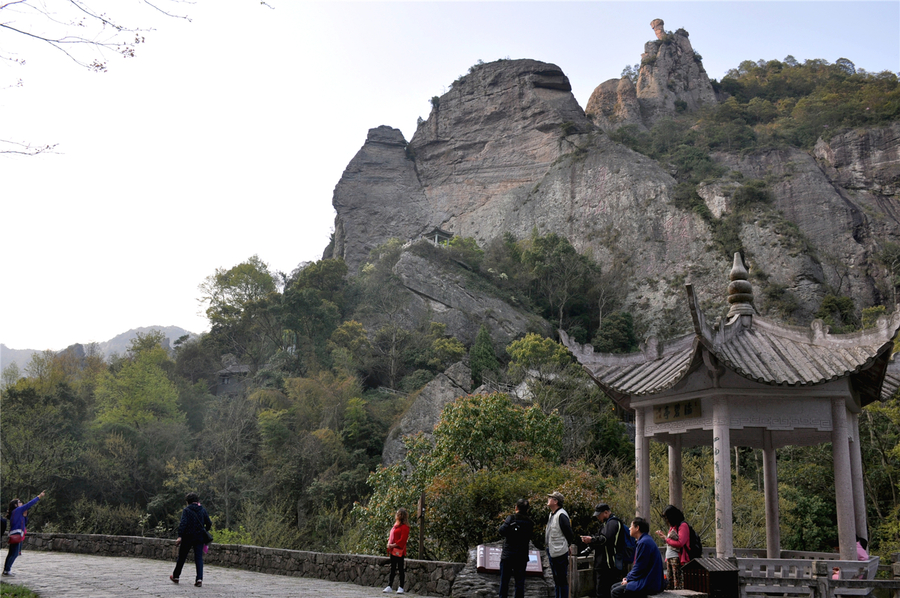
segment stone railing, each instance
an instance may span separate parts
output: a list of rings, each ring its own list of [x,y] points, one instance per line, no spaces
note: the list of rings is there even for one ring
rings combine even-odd
[[[212,544],[203,561],[208,564],[264,573],[314,578],[380,588],[387,585],[390,569],[389,558],[379,556],[334,554],[240,545]],[[142,537],[49,533],[29,533],[26,538],[27,549],[65,552],[103,556],[133,557],[175,561],[177,554],[174,540]],[[406,590],[418,594],[449,597],[457,574],[465,567],[462,563],[406,559]]]

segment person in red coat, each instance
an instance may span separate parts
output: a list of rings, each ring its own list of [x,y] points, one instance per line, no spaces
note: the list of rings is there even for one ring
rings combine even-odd
[[[387,547],[390,558],[391,565],[389,583],[383,590],[384,593],[391,593],[396,573],[399,571],[399,585],[397,591],[398,594],[404,594],[405,576],[405,566],[404,561],[406,553],[406,548],[410,530],[408,523],[408,511],[404,508],[400,508],[396,514],[395,523],[390,532]]]
[[[688,551],[690,532],[682,511],[673,505],[668,505],[662,515],[670,527],[668,534],[664,534],[661,530],[657,530],[657,535],[665,540],[666,544],[667,590],[684,590],[682,568],[690,559]]]

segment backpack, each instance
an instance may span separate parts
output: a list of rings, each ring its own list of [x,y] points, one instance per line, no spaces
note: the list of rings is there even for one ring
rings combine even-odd
[[[688,523],[689,533],[689,542],[688,555],[691,560],[703,557],[702,556],[702,543],[701,539],[695,530]]]
[[[633,564],[636,545],[636,540],[630,534],[628,529],[618,517],[611,515],[609,519],[614,519],[619,523],[620,529],[620,533],[624,535],[624,541],[621,554],[618,549],[619,542],[617,541],[617,548],[615,556],[616,563],[616,568],[620,570]]]

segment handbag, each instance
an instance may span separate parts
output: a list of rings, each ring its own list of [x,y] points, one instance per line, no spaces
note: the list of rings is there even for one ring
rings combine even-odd
[[[10,532],[8,541],[10,545],[18,544],[23,542],[26,532],[26,530],[14,530]]]

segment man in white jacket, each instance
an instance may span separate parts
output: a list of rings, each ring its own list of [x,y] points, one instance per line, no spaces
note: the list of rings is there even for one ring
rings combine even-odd
[[[558,492],[549,493],[547,505],[551,513],[545,531],[545,543],[555,584],[555,598],[568,598],[569,593],[568,574],[568,558],[570,554],[570,545],[575,544],[575,538],[567,512],[562,508],[564,499],[562,494]]]

